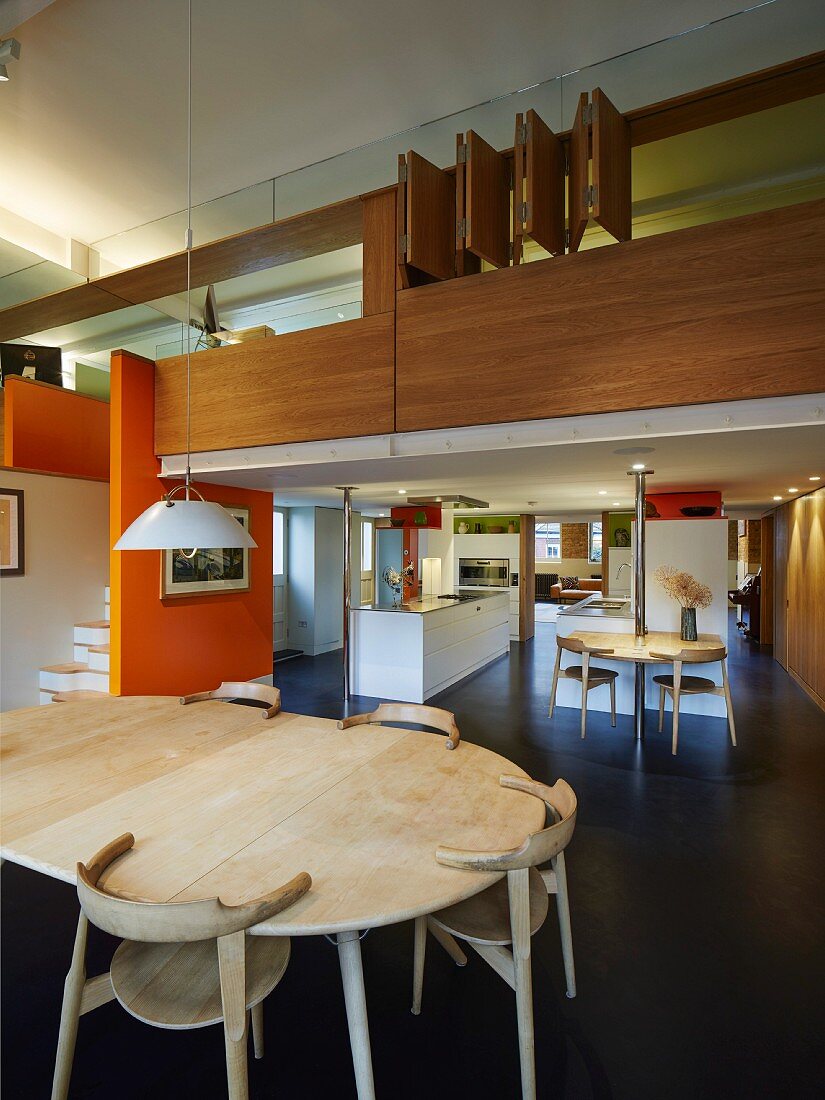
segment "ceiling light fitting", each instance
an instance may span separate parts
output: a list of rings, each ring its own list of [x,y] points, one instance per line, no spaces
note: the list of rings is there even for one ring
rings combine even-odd
[[[257,544],[246,529],[227,511],[217,503],[206,501],[200,492],[191,485],[191,325],[187,325],[186,384],[186,470],[184,484],[176,486],[137,517],[123,533],[114,546],[114,550],[180,550],[186,557],[193,558],[198,548],[256,548]],[[192,182],[192,3],[188,0],[188,74],[187,141],[188,223],[185,237],[187,260],[187,318],[191,318]],[[179,500],[172,499],[182,491],[184,498]]]
[[[4,82],[10,80],[6,66],[10,61],[18,60],[20,56],[20,44],[18,40],[11,38],[0,42],[0,81]]]

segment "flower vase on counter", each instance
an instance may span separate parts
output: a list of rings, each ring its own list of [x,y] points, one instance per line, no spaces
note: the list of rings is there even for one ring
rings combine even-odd
[[[680,637],[682,641],[696,641],[698,637],[697,630],[696,607],[681,607],[681,632]]]
[[[465,534],[469,533],[469,524],[465,522],[461,522],[458,526],[458,534]]]

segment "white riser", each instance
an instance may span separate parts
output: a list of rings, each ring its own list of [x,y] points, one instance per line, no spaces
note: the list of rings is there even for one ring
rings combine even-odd
[[[109,670],[109,654],[89,651],[87,662],[91,670],[102,671],[108,674]]]
[[[110,640],[110,631],[108,627],[94,628],[74,626],[74,642],[97,645],[108,644]]]
[[[50,693],[41,691],[39,695],[39,699],[40,705],[44,705],[52,702],[54,697]]]
[[[39,688],[57,692],[83,690],[90,690],[107,692],[109,688],[109,673],[91,672],[59,673],[40,671]]]

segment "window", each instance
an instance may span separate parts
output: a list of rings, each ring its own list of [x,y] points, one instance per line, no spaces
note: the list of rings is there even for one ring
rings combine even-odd
[[[273,512],[273,575],[283,575],[285,572],[285,565],[284,556],[285,552],[284,541],[284,516],[283,512],[277,510]]]
[[[537,560],[557,559],[561,558],[561,523],[545,522],[537,522],[535,526],[535,552]]]
[[[361,567],[362,573],[367,573],[372,571],[373,567],[373,521],[369,519],[363,519],[361,529]]]
[[[601,563],[602,559],[602,522],[589,522],[588,559],[590,563]]]

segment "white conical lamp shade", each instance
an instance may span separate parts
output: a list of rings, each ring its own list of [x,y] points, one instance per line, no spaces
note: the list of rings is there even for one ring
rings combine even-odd
[[[257,548],[257,544],[246,529],[228,512],[217,503],[200,500],[183,499],[176,501],[159,500],[137,517],[121,536],[114,546],[114,550],[130,550],[202,548]]]

